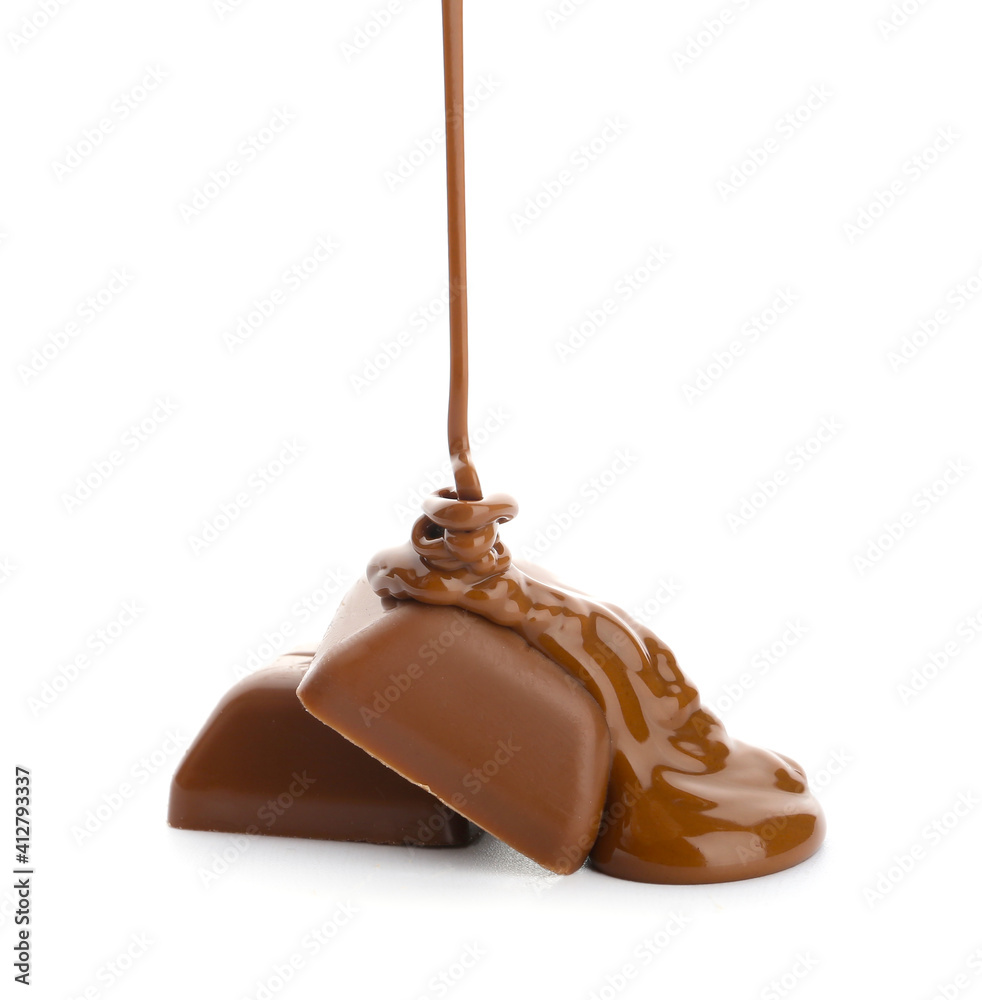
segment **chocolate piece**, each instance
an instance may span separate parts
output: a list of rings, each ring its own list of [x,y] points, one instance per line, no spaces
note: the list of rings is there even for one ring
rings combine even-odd
[[[311,713],[412,781],[426,787],[443,802],[548,869],[564,874],[580,868],[596,837],[604,804],[611,763],[610,737],[600,709],[581,684],[515,634],[464,610],[380,599],[363,580],[347,596],[296,693]]]
[[[388,844],[413,844],[427,846],[456,846],[468,844],[477,833],[470,823],[309,715],[296,697],[296,689],[312,658],[311,651],[285,656],[240,682],[225,695],[186,754],[171,784],[169,825],[189,829]]]

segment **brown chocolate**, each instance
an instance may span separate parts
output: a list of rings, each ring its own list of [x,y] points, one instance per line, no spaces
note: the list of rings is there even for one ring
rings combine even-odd
[[[296,693],[312,714],[415,783],[423,785],[447,805],[552,871],[566,873],[580,868],[596,838],[604,806],[611,763],[609,734],[601,710],[582,685],[515,634],[465,610],[431,607],[412,601],[381,600],[363,580],[348,595]]]
[[[379,555],[369,569],[369,581],[379,595],[463,608],[511,629],[583,684],[604,711],[615,754],[603,826],[590,858],[594,866],[609,875],[638,881],[678,883],[727,881],[770,873],[803,861],[818,849],[824,835],[824,820],[799,767],[784,757],[731,740],[719,720],[701,706],[698,691],[682,672],[668,646],[621,610],[559,585],[532,567],[515,567],[497,534],[498,524],[514,517],[518,508],[502,496],[471,504],[446,493],[428,498],[409,545]]]
[[[223,698],[184,757],[171,785],[168,823],[178,828],[372,843],[454,846],[469,844],[477,832],[470,823],[306,713],[295,691],[312,658],[312,651],[287,655],[235,685]]]
[[[611,876],[646,882],[687,883],[730,881],[779,871],[812,856],[824,839],[824,819],[799,766],[788,758],[735,741],[709,711],[665,644],[618,608],[561,585],[536,568],[515,566],[497,531],[518,513],[513,499],[501,494],[484,499],[469,447],[462,0],[442,0],[446,91],[451,375],[447,436],[456,488],[428,498],[408,544],[375,557],[364,581],[350,593],[306,673],[296,663],[244,682],[220,705],[175,778],[171,807],[173,825],[238,830],[260,812],[262,800],[287,792],[295,771],[324,775],[323,801],[305,791],[267,833],[400,841],[419,816],[437,806],[429,791],[460,813],[447,828],[447,842],[464,842],[466,816],[555,872],[572,872],[589,852],[592,866]],[[615,544],[636,548],[651,538],[647,528],[618,525]],[[299,694],[312,716],[304,714],[294,694],[300,676]],[[363,747],[394,772],[354,747]]]
[[[457,494],[464,499],[474,501],[482,499],[481,486],[470,453],[467,413],[468,409],[468,318],[466,238],[464,128],[465,110],[463,74],[463,27],[462,0],[443,0],[443,18],[448,208],[449,286],[450,290],[450,373],[448,427],[449,447]]]
[[[680,670],[671,651],[656,636],[619,609],[557,584],[534,567],[516,568],[498,535],[499,526],[517,515],[516,503],[503,494],[484,500],[467,448],[467,338],[462,91],[462,0],[443,0],[448,134],[448,191],[451,288],[460,290],[451,315],[451,369],[449,443],[457,488],[429,498],[406,546],[380,555],[369,567],[369,581],[380,596],[466,609],[514,632],[584,685],[604,711],[613,744],[614,758],[604,822],[590,858],[596,868],[615,877],[650,882],[718,882],[761,875],[794,865],[816,852],[824,836],[824,819],[799,767],[790,759],[731,740],[718,719],[701,707],[698,691]],[[416,742],[425,736],[426,717],[404,719],[399,733],[377,732],[374,738],[389,764],[393,755],[420,780],[426,780],[429,762],[416,752]],[[616,544],[635,547],[649,539],[648,531],[619,524]],[[331,697],[344,700],[361,688],[345,674],[344,685],[332,684]],[[328,658],[323,648],[307,682],[313,681]],[[346,652],[351,662],[360,659],[356,642]]]

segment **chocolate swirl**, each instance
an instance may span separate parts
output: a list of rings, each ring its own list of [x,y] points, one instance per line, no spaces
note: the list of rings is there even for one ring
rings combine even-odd
[[[411,544],[423,563],[436,571],[456,573],[466,570],[466,576],[475,583],[503,572],[510,566],[510,554],[498,538],[498,525],[512,520],[518,513],[517,503],[507,495],[497,494],[483,500],[471,501],[459,500],[451,490],[443,490],[423,501],[424,515],[417,520],[412,529]]]

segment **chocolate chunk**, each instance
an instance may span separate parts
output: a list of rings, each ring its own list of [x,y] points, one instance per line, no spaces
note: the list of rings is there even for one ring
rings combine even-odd
[[[379,598],[363,579],[346,598],[296,693],[311,713],[411,781],[429,789],[439,800],[550,870],[564,874],[579,869],[595,841],[603,809],[611,763],[610,736],[600,708],[581,683],[533,648],[514,632],[460,609]]]
[[[295,692],[314,654],[305,652],[285,656],[237,684],[225,695],[186,754],[172,782],[168,820],[171,826],[189,829],[386,844],[457,846],[470,843],[477,832],[471,824],[419,787],[407,781],[306,712]]]

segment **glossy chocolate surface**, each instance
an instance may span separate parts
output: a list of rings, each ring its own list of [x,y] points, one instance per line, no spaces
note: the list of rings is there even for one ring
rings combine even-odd
[[[818,849],[824,835],[824,820],[799,767],[784,757],[732,740],[716,717],[701,706],[698,692],[678,666],[670,648],[619,609],[546,579],[533,567],[517,568],[497,534],[498,525],[513,518],[518,508],[503,495],[473,504],[446,495],[428,498],[409,545],[381,554],[369,568],[369,580],[379,595],[465,609],[511,629],[581,682],[603,710],[611,735],[614,757],[603,826],[590,858],[595,868],[613,876],[638,881],[680,883],[726,881],[770,873],[803,861]]]
[[[595,841],[603,812],[611,764],[610,737],[601,710],[581,684],[513,632],[464,610],[382,599],[363,580],[349,593],[297,692],[308,711],[412,781],[427,787],[441,801],[552,871],[567,873],[581,866]]]
[[[462,0],[443,0],[445,103],[447,150],[448,238],[450,307],[450,376],[448,418],[448,441],[457,495],[473,502],[481,499],[482,490],[470,451],[468,424],[468,315],[466,237],[464,127],[465,112],[463,56],[463,23]]]
[[[281,657],[275,664],[244,679],[225,695],[184,757],[171,785],[168,823],[178,828],[372,843],[454,847],[470,843],[477,831],[466,820],[307,714],[295,691],[311,660],[312,651]]]

